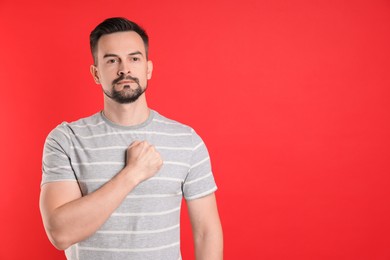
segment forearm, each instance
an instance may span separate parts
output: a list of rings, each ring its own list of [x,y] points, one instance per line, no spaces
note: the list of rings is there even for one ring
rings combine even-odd
[[[85,239],[94,233],[99,229],[126,197],[129,192],[139,183],[132,178],[126,168],[116,176],[96,191],[85,196],[69,202],[53,210],[45,222],[45,226],[50,239],[55,246],[60,249],[65,249],[71,245]]]
[[[194,233],[195,252],[196,260],[223,260],[223,240],[222,229],[220,225],[216,225],[212,230],[205,231],[204,233]]]

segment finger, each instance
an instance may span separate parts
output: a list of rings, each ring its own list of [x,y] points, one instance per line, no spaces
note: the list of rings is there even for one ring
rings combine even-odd
[[[141,142],[142,141],[136,140],[134,141],[133,141],[129,147],[129,148],[139,145]]]

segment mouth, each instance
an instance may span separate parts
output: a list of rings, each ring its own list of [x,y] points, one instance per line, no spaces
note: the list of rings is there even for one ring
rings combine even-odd
[[[135,81],[129,80],[123,80],[125,81],[121,81],[115,84],[122,85],[120,84],[124,85],[122,84],[126,84],[137,83]]]
[[[128,75],[128,76],[121,75],[121,76],[116,79],[112,82],[114,87],[116,85],[118,86],[129,85],[133,83],[133,84],[139,84],[139,82],[138,78],[134,77]]]

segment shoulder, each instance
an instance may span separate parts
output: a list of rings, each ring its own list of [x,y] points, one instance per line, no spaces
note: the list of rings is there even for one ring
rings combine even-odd
[[[191,127],[187,125],[177,121],[164,116],[157,112],[153,110],[152,112],[153,114],[153,118],[152,120],[154,125],[160,129],[164,129],[166,131],[177,132],[175,131],[190,134],[195,131]]]
[[[64,139],[65,138],[69,140],[73,134],[74,136],[75,132],[77,132],[88,127],[88,126],[100,124],[102,120],[101,119],[100,112],[99,112],[90,116],[78,119],[79,120],[69,122],[65,121],[56,126],[53,130],[49,133],[48,138],[60,139]]]
[[[184,138],[187,143],[194,147],[198,146],[200,143],[204,144],[202,139],[198,134],[192,127],[182,123],[175,120],[170,119],[162,115],[155,111],[152,112],[154,113],[153,120],[153,124],[156,130],[160,132],[165,132],[169,134],[175,135],[183,137],[183,138],[179,139],[182,140]]]

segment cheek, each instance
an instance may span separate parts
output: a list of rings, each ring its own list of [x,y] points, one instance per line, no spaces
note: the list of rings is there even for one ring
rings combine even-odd
[[[101,81],[106,81],[104,82],[111,81],[116,78],[117,78],[117,75],[115,71],[111,69],[109,70],[105,70],[105,71],[100,73],[100,77]]]
[[[140,83],[144,84],[150,79],[150,75],[152,74],[148,73],[148,72],[146,67],[139,67],[138,69],[134,69],[133,72],[134,76],[138,78],[140,82]]]

